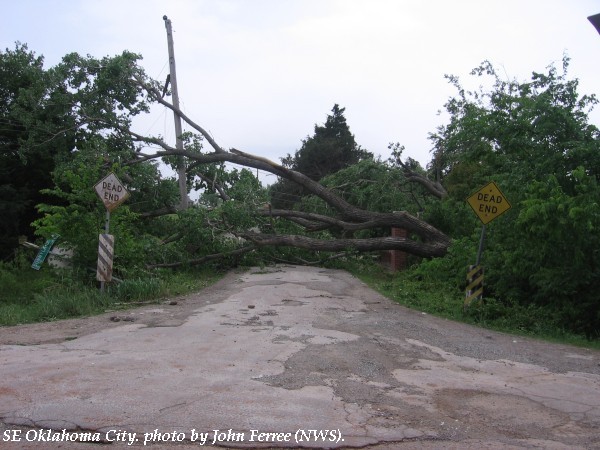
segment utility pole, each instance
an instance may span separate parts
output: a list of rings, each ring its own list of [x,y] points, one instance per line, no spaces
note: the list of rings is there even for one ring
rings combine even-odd
[[[172,93],[173,105],[178,111],[180,109],[176,73],[173,38],[171,20],[164,14],[163,19],[165,23],[167,34],[170,71],[170,80]],[[178,158],[177,168],[180,196],[180,209],[185,210],[188,206],[187,183],[186,169],[184,157],[181,154]],[[181,139],[182,129],[181,118],[177,112],[174,112],[174,118],[176,137],[176,149],[183,152],[183,143]]]

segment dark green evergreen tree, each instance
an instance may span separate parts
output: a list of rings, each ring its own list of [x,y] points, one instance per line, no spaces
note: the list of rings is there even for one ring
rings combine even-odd
[[[303,140],[301,148],[292,155],[288,154],[282,161],[283,166],[302,173],[317,182],[326,176],[353,165],[362,160],[374,157],[371,153],[363,149],[357,144],[344,116],[345,108],[340,108],[338,104],[335,104],[324,125],[315,125],[314,135]],[[300,198],[304,193],[298,185],[285,180],[280,180],[271,187],[272,204],[278,208],[291,208]]]

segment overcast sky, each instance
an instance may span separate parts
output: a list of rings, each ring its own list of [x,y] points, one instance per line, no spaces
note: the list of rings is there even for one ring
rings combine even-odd
[[[1,0],[0,37],[1,49],[14,48],[15,41],[26,43],[32,51],[45,57],[46,68],[55,65],[70,51],[97,57],[112,56],[127,50],[141,54],[147,74],[163,81],[169,69],[164,14],[171,19],[174,31],[176,63],[182,109],[210,132],[223,147],[234,147],[276,160],[300,148],[302,139],[313,134],[315,123],[322,124],[335,103],[347,109],[345,115],[357,142],[366,149],[387,159],[389,142],[399,142],[406,146],[406,154],[425,165],[430,159],[430,143],[426,137],[447,119],[438,113],[454,91],[443,76],[452,73],[469,85],[469,71],[485,60],[491,61],[509,79],[527,80],[532,71],[541,71],[554,62],[559,70],[564,52],[571,57],[570,77],[580,79],[580,94],[600,94],[600,36],[586,18],[600,12],[600,0],[236,0]],[[173,137],[173,118],[159,107],[148,117],[138,122],[136,131]],[[600,126],[600,113],[594,110],[592,122]]]

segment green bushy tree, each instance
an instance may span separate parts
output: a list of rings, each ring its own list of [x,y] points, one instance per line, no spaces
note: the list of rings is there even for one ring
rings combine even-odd
[[[528,82],[508,81],[498,75],[492,65],[486,62],[471,73],[478,77],[489,77],[492,81],[490,89],[466,91],[455,77],[449,77],[459,94],[447,102],[446,108],[450,116],[449,122],[431,136],[435,150],[430,169],[441,176],[450,196],[428,217],[432,223],[457,238],[476,234],[475,230],[480,227],[465,202],[467,196],[489,181],[496,181],[512,205],[512,209],[489,225],[483,262],[486,267],[486,287],[488,294],[502,301],[546,307],[552,310],[561,326],[594,337],[600,336],[600,299],[596,293],[600,287],[598,274],[600,229],[598,225],[598,211],[600,164],[600,135],[597,127],[589,123],[588,112],[596,103],[595,96],[580,96],[577,91],[578,81],[566,78],[569,60],[564,57],[562,74],[553,65],[544,73],[534,72]]]
[[[57,200],[41,195],[41,189],[52,187],[52,175],[57,157],[66,157],[74,148],[74,124],[69,105],[63,101],[65,93],[54,72],[43,69],[43,58],[28,50],[27,46],[17,43],[13,50],[0,51],[0,259],[9,259],[18,245],[18,237],[22,235],[31,240],[34,234],[31,224],[39,216],[35,206],[41,202],[56,202]]]

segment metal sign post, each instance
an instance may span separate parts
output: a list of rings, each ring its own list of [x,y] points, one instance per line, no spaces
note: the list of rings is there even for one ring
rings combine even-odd
[[[476,261],[476,262],[477,267],[480,263],[483,250],[484,243],[486,230],[486,225],[482,225],[482,227],[479,245]]]
[[[467,276],[467,285],[463,307],[464,311],[475,300],[481,300],[483,295],[483,268],[480,264],[483,251],[486,232],[486,225],[511,208],[510,204],[495,182],[492,181],[469,197],[467,201],[475,213],[482,223],[482,227],[479,245],[475,265],[469,266]]]
[[[95,185],[94,189],[106,207],[105,233],[99,235],[99,244],[97,270],[97,280],[100,281],[100,289],[104,293],[105,283],[112,281],[112,269],[114,250],[114,236],[109,234],[110,222],[110,213],[126,200],[130,195],[119,179],[112,172]]]

